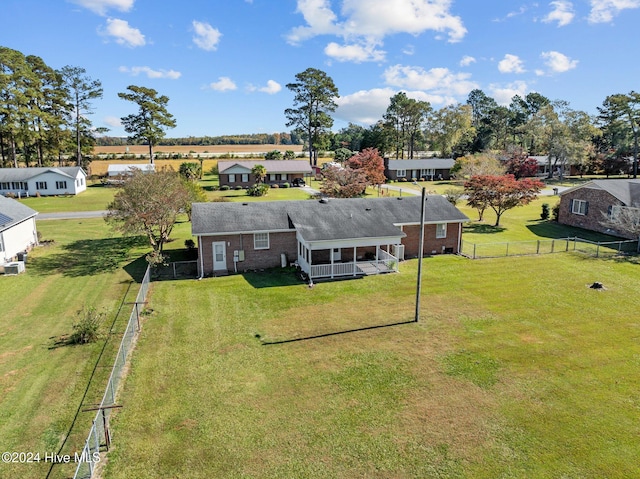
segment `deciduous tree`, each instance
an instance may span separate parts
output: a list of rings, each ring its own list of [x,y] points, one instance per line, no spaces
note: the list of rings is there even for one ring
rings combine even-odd
[[[490,175],[480,175],[473,177],[464,184],[465,192],[468,196],[468,205],[479,210],[480,221],[482,218],[482,214],[487,208],[491,208],[496,214],[496,221],[495,226],[499,226],[501,215],[512,208],[525,205],[535,199],[544,185],[538,180],[527,178],[517,181],[513,175],[496,176]]]
[[[176,123],[173,117],[166,108],[169,101],[168,97],[163,95],[159,97],[157,90],[139,86],[132,85],[127,87],[128,92],[121,92],[117,95],[123,99],[135,103],[138,107],[138,112],[121,118],[125,131],[131,135],[131,139],[137,141],[142,141],[148,144],[149,148],[149,155],[150,163],[153,163],[153,147],[161,139],[165,136],[165,128],[174,128]]]
[[[347,167],[356,170],[362,171],[365,175],[367,185],[377,185],[385,183],[386,178],[384,174],[384,161],[376,148],[368,148],[351,157],[347,162]]]
[[[337,198],[350,198],[360,196],[366,188],[367,184],[366,176],[363,170],[356,170],[349,168],[343,168],[336,166],[331,166],[324,170],[322,185],[320,190],[324,194],[330,197]]]
[[[191,197],[185,183],[177,172],[170,170],[162,170],[155,173],[146,174],[138,171],[133,174],[116,194],[113,201],[107,206],[108,211],[104,219],[117,230],[127,235],[142,234],[146,235],[153,250],[152,257],[162,261],[163,246],[169,238],[179,213],[186,208]]]

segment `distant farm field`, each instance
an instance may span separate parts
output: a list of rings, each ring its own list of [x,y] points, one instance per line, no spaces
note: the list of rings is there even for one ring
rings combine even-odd
[[[154,147],[154,153],[177,153],[186,154],[190,152],[199,153],[216,153],[223,154],[228,152],[235,153],[245,152],[246,153],[262,153],[276,150],[285,151],[290,150],[298,153],[302,152],[302,145],[286,145],[264,144],[243,144],[241,145],[162,145]],[[98,146],[94,147],[94,154],[148,154],[149,149],[147,145],[122,145],[120,146]]]

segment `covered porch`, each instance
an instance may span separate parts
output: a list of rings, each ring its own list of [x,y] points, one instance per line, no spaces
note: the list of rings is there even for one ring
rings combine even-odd
[[[353,240],[342,242],[324,242],[308,243],[298,237],[298,264],[311,280],[320,279],[331,279],[339,277],[353,277],[386,273],[398,271],[399,259],[391,253],[400,251],[402,247],[399,241],[391,243],[383,243],[368,241],[364,241],[360,244],[353,244]]]

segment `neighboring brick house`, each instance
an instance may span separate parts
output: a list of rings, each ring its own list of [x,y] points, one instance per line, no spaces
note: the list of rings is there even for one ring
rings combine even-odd
[[[309,164],[306,160],[244,160],[240,161],[218,161],[219,182],[220,186],[226,185],[232,188],[239,186],[244,188],[252,186],[256,183],[256,178],[251,173],[252,169],[257,165],[261,165],[265,167],[267,175],[264,181],[267,184],[272,185],[276,184],[282,186],[285,182],[291,185],[294,179],[302,179],[306,176],[312,175],[312,170]]]
[[[454,165],[455,161],[451,158],[407,159],[409,160],[393,160],[385,158],[384,161],[385,171],[385,175],[389,180],[412,181],[413,179],[420,180],[449,180],[451,176],[450,171]]]
[[[313,279],[397,271],[399,260],[418,256],[419,244],[421,197],[343,199],[233,203],[194,203],[192,207],[192,234],[198,238],[198,267],[201,275],[224,274],[279,266],[297,263],[303,271]],[[459,253],[463,224],[469,219],[440,195],[426,196],[424,254]]]
[[[615,231],[603,223],[615,212],[616,208],[625,207],[640,208],[640,179],[608,179],[606,180],[594,180],[562,192],[558,216],[559,223],[603,233],[626,237],[627,235]]]

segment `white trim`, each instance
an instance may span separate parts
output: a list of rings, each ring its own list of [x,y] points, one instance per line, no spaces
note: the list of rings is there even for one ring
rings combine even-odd
[[[445,239],[447,236],[447,223],[437,223],[436,226],[436,233],[435,235],[436,239]]]
[[[574,214],[583,216],[586,215],[586,210],[588,202],[589,201],[577,199],[573,199],[571,205],[571,213]]]
[[[270,243],[269,232],[265,232],[261,233],[253,233],[254,250],[266,250],[270,249]],[[266,240],[266,246],[257,246],[258,242],[262,243]],[[266,235],[266,238],[260,238],[256,237],[259,235]]]

